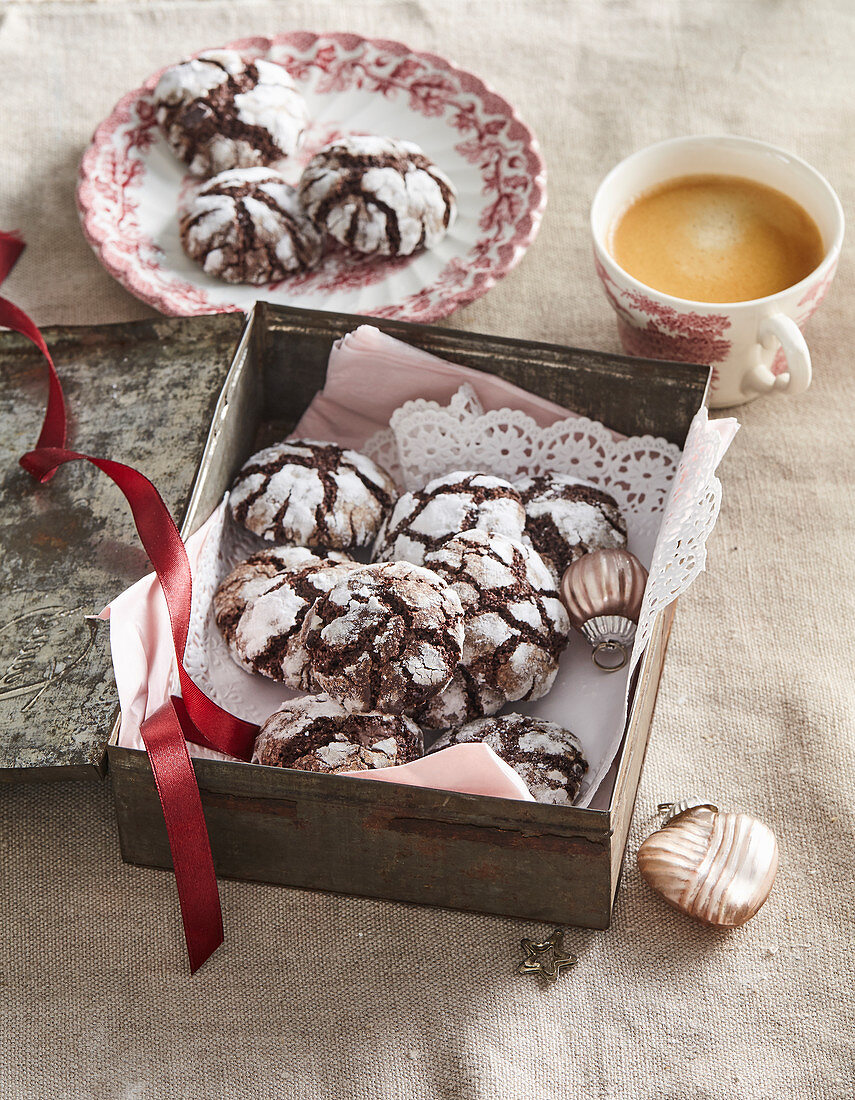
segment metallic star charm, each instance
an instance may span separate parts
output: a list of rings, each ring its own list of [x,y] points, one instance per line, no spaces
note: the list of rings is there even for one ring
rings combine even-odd
[[[557,981],[562,968],[573,966],[578,961],[576,956],[569,953],[565,954],[563,944],[563,930],[557,927],[545,941],[536,943],[526,937],[521,940],[521,946],[526,956],[518,967],[518,973],[538,973],[551,982]]]

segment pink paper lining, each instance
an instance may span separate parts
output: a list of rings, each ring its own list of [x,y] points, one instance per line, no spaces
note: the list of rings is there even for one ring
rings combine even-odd
[[[372,771],[345,773],[353,777],[454,791],[460,793],[501,797],[518,800],[535,801],[519,775],[486,744],[472,743],[451,746],[411,763]]]
[[[485,412],[511,407],[527,413],[542,427],[548,427],[560,420],[578,416],[566,409],[494,376],[472,369],[451,364],[431,354],[395,339],[369,325],[363,325],[336,342],[331,352],[324,389],[314,398],[293,432],[292,437],[322,441],[334,438],[340,445],[359,449],[378,431],[388,427],[391,414],[407,401],[419,396],[446,406],[462,384],[468,382],[475,388]],[[614,440],[626,438],[612,431]]]

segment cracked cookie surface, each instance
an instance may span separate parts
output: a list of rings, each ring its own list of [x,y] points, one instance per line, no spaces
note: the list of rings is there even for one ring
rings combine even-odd
[[[497,713],[508,701],[504,694],[493,689],[478,680],[465,665],[459,663],[448,685],[440,692],[429,699],[412,713],[424,730],[445,730],[458,727],[475,719]]]
[[[340,551],[314,552],[302,547],[273,547],[258,553],[236,566],[218,587],[213,600],[215,620],[235,662],[249,672],[258,673],[295,689],[310,690],[312,685],[307,673],[305,656],[297,644],[297,637],[308,610],[316,600],[358,565]]]
[[[412,142],[372,136],[351,136],[334,142],[317,153],[307,165],[299,185],[301,201],[312,220],[342,244],[360,253],[387,256],[405,256],[434,246],[444,237],[456,215],[456,192],[449,178]]]
[[[460,675],[446,698],[444,693],[413,714],[423,726],[439,728],[498,710],[504,702],[540,698],[549,691],[557,673],[560,654],[569,642],[570,621],[553,585],[550,573],[535,551],[498,533],[472,529],[447,541],[440,549],[427,555],[424,564],[443,578],[459,596],[464,613],[464,641]]]
[[[539,802],[566,805],[572,804],[578,796],[588,765],[578,738],[570,731],[558,725],[536,717],[514,713],[479,719],[442,735],[427,751],[433,753],[455,744],[479,742],[487,744],[520,775],[534,798]]]
[[[172,151],[196,176],[211,176],[229,169],[269,165],[293,154],[298,148],[309,120],[306,104],[289,73],[283,66],[264,60],[248,60],[232,49],[207,52],[168,68],[160,77],[153,95],[156,119]]]
[[[342,549],[365,546],[371,543],[395,496],[396,488],[387,472],[366,456],[330,443],[296,440],[271,446],[252,456],[239,472],[230,491],[229,506],[236,522],[269,541]]]
[[[524,502],[526,515],[525,532],[528,539],[546,563],[557,586],[567,566],[591,550],[624,547],[627,542],[627,528],[625,519],[615,499],[607,492],[569,475],[551,473],[527,478],[514,483]]]
[[[517,541],[522,538],[525,522],[525,513],[520,495],[511,483],[492,475],[468,471],[457,471],[431,480],[420,490],[406,493],[399,497],[390,514],[379,530],[373,552],[373,560],[405,560],[422,565],[427,554],[440,548],[446,541],[462,532],[477,528],[502,534]]]
[[[313,267],[320,261],[323,248],[322,238],[303,211],[294,189],[277,172],[267,168],[247,168],[223,172],[188,193],[179,212],[179,231],[184,251],[208,274],[234,284],[264,284]]]
[[[422,755],[423,747],[421,729],[405,715],[374,712],[350,713],[327,694],[308,696],[286,702],[264,722],[256,739],[252,763],[327,773],[371,770],[410,762]]]
[[[410,712],[447,685],[462,655],[464,627],[461,603],[455,592],[433,571],[400,561],[370,565],[352,571],[314,604],[305,618],[299,637],[314,682],[350,711]]]

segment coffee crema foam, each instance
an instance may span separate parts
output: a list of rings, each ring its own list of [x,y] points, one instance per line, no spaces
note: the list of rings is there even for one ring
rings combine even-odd
[[[820,230],[804,209],[784,193],[743,177],[709,174],[674,178],[642,194],[618,219],[610,232],[609,251],[617,263],[634,278],[659,291],[682,299],[714,303],[747,301],[777,293],[804,279],[822,261],[824,250]]]

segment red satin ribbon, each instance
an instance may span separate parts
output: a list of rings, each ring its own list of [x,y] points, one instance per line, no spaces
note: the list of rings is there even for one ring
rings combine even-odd
[[[0,283],[3,282],[16,263],[25,247],[24,240],[18,232],[0,232]]]
[[[152,483],[131,466],[65,449],[67,426],[66,411],[61,384],[43,337],[33,322],[12,303],[0,297],[0,324],[28,337],[43,354],[49,368],[49,394],[45,418],[36,448],[21,458],[21,466],[41,483],[50,479],[58,467],[70,461],[87,460],[110,477],[127,498],[142,543],[161,583],[168,609],[182,695],[169,700],[143,723],[141,730],[163,810],[174,868],[191,972],[195,972],[223,941],[222,917],[212,855],[198,787],[186,745],[186,740],[247,760],[258,727],[241,720],[219,707],[198,688],[182,665],[191,609],[192,578],[185,547],[170,512]],[[0,282],[8,274],[25,246],[18,236],[0,232]]]

